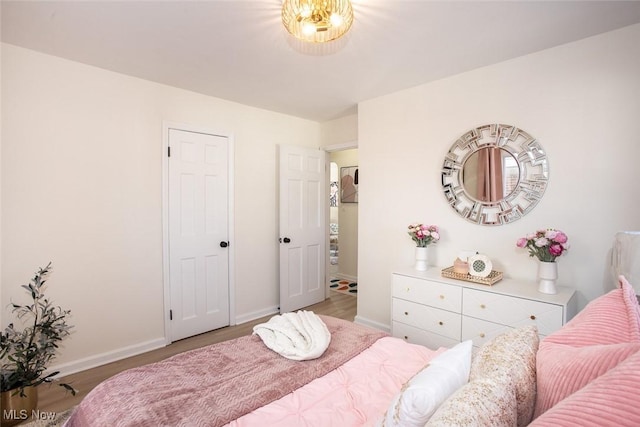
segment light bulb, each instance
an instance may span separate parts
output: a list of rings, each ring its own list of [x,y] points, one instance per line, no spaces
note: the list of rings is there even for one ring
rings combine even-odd
[[[308,5],[303,5],[300,11],[300,16],[303,18],[307,18],[311,16],[312,10],[310,6]]]
[[[312,34],[316,33],[316,27],[313,23],[307,22],[303,24],[302,29],[303,34],[308,35],[306,36],[314,35]]]
[[[342,16],[336,13],[332,13],[330,17],[330,21],[332,25],[337,27],[343,24],[344,21]]]

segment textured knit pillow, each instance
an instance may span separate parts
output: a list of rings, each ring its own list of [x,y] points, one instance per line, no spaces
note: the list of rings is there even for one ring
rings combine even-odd
[[[623,361],[640,350],[640,343],[627,343],[578,347],[572,347],[543,340],[537,355],[537,386],[538,396],[536,401],[534,417],[538,417],[561,400],[579,390]]]
[[[477,353],[472,363],[470,375],[470,382],[482,378],[490,378],[504,374],[514,379],[515,395],[517,406],[517,426],[525,426],[531,421],[534,411],[536,396],[536,355],[539,345],[538,329],[533,324],[508,331],[499,335],[484,345]]]
[[[461,343],[437,356],[421,371],[408,381],[394,398],[383,419],[377,425],[386,426],[411,427],[410,426],[422,427],[440,405],[453,393],[468,382],[472,351],[472,340]]]
[[[576,347],[599,344],[613,344],[635,342],[640,342],[640,308],[633,288],[624,277],[619,276],[619,288],[599,297],[592,301],[578,314],[562,328],[546,337],[545,341],[569,345]]]
[[[633,355],[587,385],[578,391],[561,401],[530,424],[531,427],[552,427],[563,426],[596,427],[610,426],[623,427],[635,427],[640,426],[640,396],[638,389],[640,382],[640,352]]]
[[[496,373],[490,377],[479,378],[465,385],[444,402],[424,427],[478,427],[482,426],[503,427],[514,427],[517,422],[517,405],[515,393],[515,382],[505,369]]]

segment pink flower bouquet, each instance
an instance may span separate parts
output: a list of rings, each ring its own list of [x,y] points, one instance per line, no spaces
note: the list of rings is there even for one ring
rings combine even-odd
[[[541,229],[517,240],[516,246],[520,248],[527,248],[531,257],[537,257],[540,261],[547,262],[554,262],[557,257],[565,253],[569,248],[567,235],[563,231],[552,229]]]
[[[408,233],[411,237],[418,247],[426,247],[432,243],[436,243],[440,238],[439,232],[439,228],[435,225],[426,225],[418,223],[416,224],[410,224],[408,227]]]

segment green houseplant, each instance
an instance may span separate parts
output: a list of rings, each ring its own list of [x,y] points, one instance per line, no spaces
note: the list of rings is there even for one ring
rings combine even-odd
[[[26,397],[26,389],[32,388],[41,384],[53,382],[55,377],[59,372],[45,372],[49,364],[56,357],[59,342],[69,335],[71,327],[66,321],[71,312],[52,305],[50,301],[44,296],[43,289],[48,275],[51,269],[51,262],[46,267],[38,269],[34,277],[29,284],[21,286],[31,295],[31,303],[23,305],[12,303],[12,310],[25,327],[19,331],[12,322],[0,334],[0,358],[1,376],[0,391],[9,393],[14,396]],[[75,388],[65,383],[58,384],[75,395]]]

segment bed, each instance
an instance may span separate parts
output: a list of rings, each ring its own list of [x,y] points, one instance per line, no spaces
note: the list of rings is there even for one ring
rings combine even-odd
[[[539,426],[640,426],[640,397],[637,392],[640,382],[640,308],[631,286],[621,276],[620,287],[595,300],[560,330],[540,340],[535,326],[512,329],[475,350],[469,340],[449,349],[430,349],[409,343],[380,331],[331,317],[319,316],[331,335],[331,341],[321,357],[303,361],[289,360],[268,348],[258,336],[252,335],[187,352],[160,362],[129,370],[108,379],[89,393],[72,413],[64,426],[225,426],[238,427],[269,426]]]

